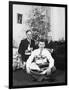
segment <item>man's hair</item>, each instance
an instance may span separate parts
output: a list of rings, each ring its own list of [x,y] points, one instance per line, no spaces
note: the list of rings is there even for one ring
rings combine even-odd
[[[43,39],[39,39],[39,42],[45,42],[45,40]]]
[[[26,35],[28,32],[31,32],[30,28],[29,30],[26,31]]]

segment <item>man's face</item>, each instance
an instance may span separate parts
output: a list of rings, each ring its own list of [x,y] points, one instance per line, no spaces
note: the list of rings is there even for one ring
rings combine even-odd
[[[45,46],[45,42],[39,42],[39,48],[44,48]]]
[[[26,33],[27,37],[27,39],[31,39],[30,40],[32,39],[32,35],[31,31],[30,31]]]

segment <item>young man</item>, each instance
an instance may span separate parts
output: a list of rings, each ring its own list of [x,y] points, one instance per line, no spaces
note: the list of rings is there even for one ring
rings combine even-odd
[[[19,46],[18,52],[21,56],[22,60],[22,63],[25,64],[28,58],[32,51],[33,49],[34,51],[35,43],[32,39],[32,34],[31,30],[27,30],[26,33],[27,38],[23,40],[21,40],[21,42]]]
[[[37,78],[38,79],[39,77],[39,82],[40,81],[47,76],[51,75],[54,70],[55,72],[56,68],[54,66],[54,60],[49,51],[45,48],[44,49],[45,45],[45,41],[42,39],[40,40],[39,41],[39,45],[38,43],[39,48],[33,51],[31,55],[28,59],[26,65],[26,69],[27,73],[34,75],[35,73],[35,78]],[[39,76],[40,74],[40,79]],[[38,75],[37,76],[37,74],[38,74]]]

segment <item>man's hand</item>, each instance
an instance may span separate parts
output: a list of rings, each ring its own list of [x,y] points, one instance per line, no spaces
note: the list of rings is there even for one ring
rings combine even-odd
[[[50,75],[51,74],[51,70],[52,69],[48,68],[46,73],[48,74],[46,75]]]
[[[45,70],[39,74],[46,74],[46,72],[48,76],[49,75],[51,74],[51,69],[49,68],[46,70]]]
[[[28,68],[26,68],[27,73],[30,73],[30,69]]]
[[[44,70],[44,71],[40,73],[40,74],[44,75],[47,71],[48,70]]]

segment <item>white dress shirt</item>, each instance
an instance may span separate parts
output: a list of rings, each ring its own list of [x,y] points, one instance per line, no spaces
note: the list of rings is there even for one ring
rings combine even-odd
[[[36,60],[36,63],[33,63],[33,59],[37,56],[37,58],[40,54],[40,48],[35,50],[34,50],[31,55],[30,57],[29,55],[28,61],[27,59],[26,66],[27,68],[40,70],[40,68],[35,64],[38,63],[44,63],[46,59],[42,60]],[[52,68],[54,65],[54,60],[51,55],[51,53],[45,48],[43,49],[41,55],[42,53],[42,56],[47,58],[49,62],[49,68]]]

